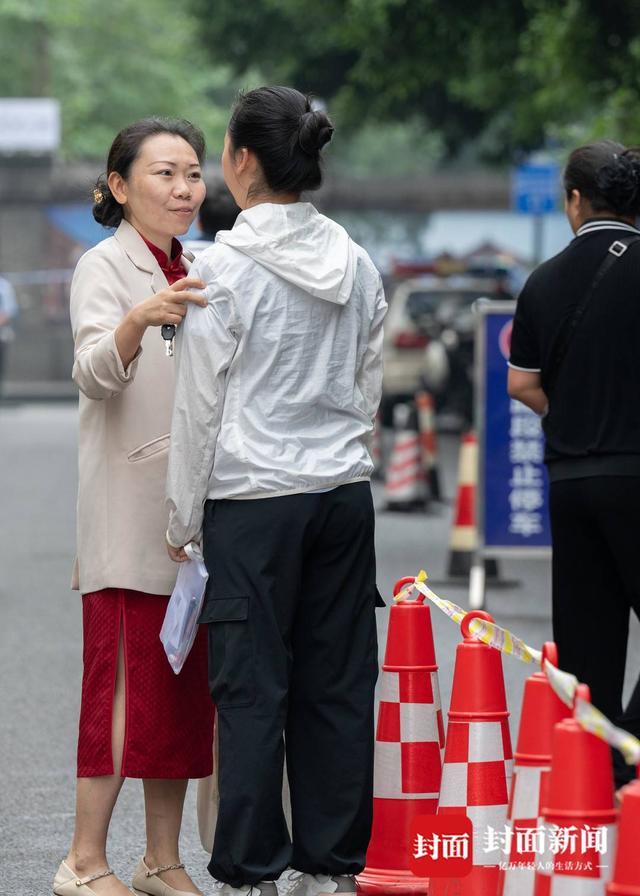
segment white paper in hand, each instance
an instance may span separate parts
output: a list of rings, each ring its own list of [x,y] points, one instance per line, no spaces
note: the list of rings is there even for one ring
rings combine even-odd
[[[169,662],[176,675],[180,672],[195,640],[198,625],[197,620],[201,612],[208,575],[199,546],[193,542],[185,546],[185,552],[190,559],[180,563],[175,587],[170,598],[160,634],[160,638]]]

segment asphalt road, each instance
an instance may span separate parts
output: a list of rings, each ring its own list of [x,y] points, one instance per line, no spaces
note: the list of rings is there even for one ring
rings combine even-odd
[[[79,597],[69,590],[74,541],[77,417],[75,405],[26,405],[0,408],[0,610],[0,761],[0,876],[2,892],[14,896],[44,896],[49,893],[53,875],[70,842],[73,821],[75,745],[81,674],[81,626]],[[443,576],[447,559],[451,506],[444,505],[426,516],[379,513],[377,523],[378,584],[388,600],[395,580],[425,567],[434,581]],[[504,562],[502,576],[519,581],[517,586],[489,591],[487,606],[498,620],[536,647],[550,637],[550,573],[548,560]],[[114,868],[126,881],[145,846],[141,782],[127,780],[113,818],[109,855]],[[433,623],[444,708],[448,706],[458,629],[434,608]],[[184,818],[182,854],[195,880],[207,891],[206,856],[198,842],[195,820],[195,787],[191,786]],[[504,658],[504,671],[515,739],[523,682],[531,670],[511,658]],[[441,460],[446,495],[455,496],[458,442],[451,436],[441,439]],[[628,668],[629,684],[636,678],[640,664],[640,628],[634,622]],[[467,606],[465,589],[433,585],[437,593]],[[379,612],[381,660],[383,655],[388,612]],[[380,489],[376,486],[376,503],[382,504]]]

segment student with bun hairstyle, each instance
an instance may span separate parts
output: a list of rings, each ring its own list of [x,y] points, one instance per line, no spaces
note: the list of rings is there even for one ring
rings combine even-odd
[[[275,881],[287,866],[297,893],[355,892],[353,875],[363,869],[372,821],[374,687],[378,672],[375,608],[379,601],[375,580],[374,517],[370,487],[373,467],[368,444],[381,394],[383,321],[386,305],[380,275],[363,249],[351,241],[344,229],[301,199],[301,193],[321,186],[321,151],[334,132],[329,117],[295,89],[267,86],[240,96],[229,122],[222,159],[225,181],[241,211],[232,230],[218,233],[216,244],[197,259],[194,273],[206,282],[207,309],[191,308],[179,337],[177,381],[168,477],[170,520],[167,535],[170,555],[181,560],[185,543],[202,536],[210,580],[200,621],[208,626],[210,689],[219,714],[220,806],[209,870],[225,896],[240,892],[276,896]],[[288,832],[281,802],[285,747],[292,805],[292,839]]]
[[[553,551],[553,634],[558,646],[560,666],[590,686],[593,702],[608,718],[640,736],[640,687],[623,715],[622,700],[630,611],[640,617],[640,567],[638,563],[638,510],[640,502],[640,233],[635,223],[640,212],[640,153],[609,140],[580,147],[571,153],[564,175],[566,215],[576,237],[563,252],[541,265],[531,275],[518,300],[513,330],[508,385],[509,394],[541,415],[546,441]],[[615,752],[616,783],[620,785],[634,775]]]
[[[158,636],[178,569],[167,556],[162,541],[166,520],[164,501],[176,358],[167,357],[159,328],[164,324],[181,324],[188,302],[202,303],[201,281],[187,275],[190,262],[176,237],[188,230],[206,193],[200,170],[205,148],[203,134],[188,121],[151,118],[125,127],[115,138],[109,152],[106,175],[99,180],[94,193],[94,218],[115,231],[79,259],[71,286],[71,321],[75,346],[72,376],[79,388],[79,484],[77,514],[77,556],[71,586],[82,594],[83,642],[83,674],[78,746],[75,832],[71,847],[55,876],[53,891],[56,896],[123,896],[132,892],[107,865],[106,842],[112,812],[125,777],[143,778],[147,836],[146,851],[133,874],[134,892],[151,896],[186,896],[200,893],[180,862],[178,840],[188,779],[208,776],[212,769],[213,708],[207,691],[207,640],[199,637],[179,676],[173,674]]]

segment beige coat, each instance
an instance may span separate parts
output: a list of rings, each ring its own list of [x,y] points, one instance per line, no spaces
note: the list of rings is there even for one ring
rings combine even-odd
[[[114,331],[131,307],[168,285],[158,263],[136,230],[124,220],[114,235],[88,251],[78,262],[71,288],[71,320],[75,346],[73,378],[80,390],[79,481],[77,516],[77,555],[71,586],[84,594],[112,586],[165,595],[172,593],[177,569],[166,553],[165,536],[168,515],[165,505],[166,474],[174,388],[174,358],[167,358],[159,327],[148,328],[137,356],[125,371],[115,344]]]

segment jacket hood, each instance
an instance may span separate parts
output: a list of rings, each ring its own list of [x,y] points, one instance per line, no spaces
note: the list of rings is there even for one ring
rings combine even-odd
[[[246,210],[239,215],[232,230],[218,232],[216,241],[234,248],[285,280],[320,299],[341,305],[347,304],[352,291],[356,267],[354,246],[343,227],[321,214],[309,203],[298,202],[289,204],[263,203]]]

